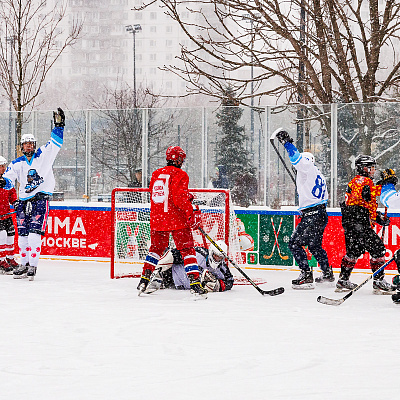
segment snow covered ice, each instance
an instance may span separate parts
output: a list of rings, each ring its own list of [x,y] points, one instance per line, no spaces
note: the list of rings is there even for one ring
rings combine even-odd
[[[400,318],[400,306],[393,304],[390,297],[372,295],[372,282],[368,283],[338,308],[317,303],[318,294],[333,298],[341,298],[344,293],[335,293],[332,286],[318,286],[315,290],[303,291],[291,289],[291,280],[299,274],[294,270],[271,271],[245,270],[251,278],[268,280],[260,287],[267,289],[285,286],[285,293],[276,297],[262,296],[251,286],[235,286],[231,292],[210,293],[206,301],[192,301],[189,292],[161,290],[151,295],[138,297],[136,287],[139,279],[109,279],[109,263],[40,260],[36,281],[15,280],[10,276],[0,276],[1,322],[0,364],[1,368],[0,392],[3,399],[17,400],[142,399],[362,399],[384,399],[396,395],[400,365],[397,353]],[[368,275],[356,272],[351,276],[354,282],[361,283]]]

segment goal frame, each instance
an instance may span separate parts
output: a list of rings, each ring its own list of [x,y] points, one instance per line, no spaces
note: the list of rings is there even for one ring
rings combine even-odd
[[[113,188],[111,196],[111,262],[110,275],[111,279],[116,279],[128,277],[139,277],[135,274],[128,274],[121,276],[115,274],[116,249],[115,245],[116,237],[116,194],[122,192],[150,193],[150,188],[122,188]],[[229,249],[230,220],[231,207],[230,196],[230,191],[226,189],[190,188],[189,193],[211,193],[218,194],[222,193],[225,195],[224,236],[224,240]],[[204,240],[206,242],[205,237]]]

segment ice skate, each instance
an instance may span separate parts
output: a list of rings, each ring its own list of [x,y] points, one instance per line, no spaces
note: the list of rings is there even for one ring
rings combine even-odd
[[[373,281],[373,293],[379,295],[393,295],[396,293],[396,289],[384,279],[383,275],[381,278],[375,279]]]
[[[28,269],[29,265],[24,265],[26,266],[20,265],[18,268],[14,269],[13,274],[13,278],[16,279],[25,279],[27,276]]]
[[[338,283],[337,281],[335,292],[339,292],[337,293],[343,292],[347,292],[352,290],[356,288],[358,285],[354,283],[350,282],[350,280],[349,279],[339,278]]]
[[[392,301],[396,304],[400,304],[400,291],[396,292],[398,293],[392,295]]]
[[[138,296],[140,296],[146,289],[149,284],[152,272],[150,269],[146,269],[144,273],[145,274],[142,274],[141,278],[137,287],[138,292]]]
[[[0,274],[6,274],[6,271],[9,267],[8,263],[4,260],[3,259],[0,263]]]
[[[14,270],[20,266],[14,259],[15,258],[6,258],[7,266],[8,267],[4,267],[4,273],[8,275],[12,275]]]
[[[28,270],[26,274],[26,277],[31,281],[33,281],[35,277],[36,273],[36,271],[37,267],[30,266],[29,265]]]
[[[193,274],[189,274],[190,286],[190,291],[192,295],[193,295],[195,300],[203,299],[207,299],[207,290],[203,288],[199,279],[199,276],[195,277]]]
[[[161,276],[161,268],[157,268],[152,274],[149,281],[147,286],[143,291],[144,294],[149,294],[153,293],[161,288],[163,281],[162,277]]]
[[[318,284],[325,283],[331,283],[335,281],[335,278],[331,267],[330,265],[326,271],[322,270],[320,276],[315,278],[315,282]]]
[[[296,279],[292,280],[292,288],[298,290],[310,290],[315,288],[313,276],[313,272],[309,270],[308,271],[302,270],[301,271],[299,277]]]

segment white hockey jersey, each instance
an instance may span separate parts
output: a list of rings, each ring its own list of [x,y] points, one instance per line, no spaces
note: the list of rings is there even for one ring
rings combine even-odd
[[[293,144],[289,142],[285,144],[285,148],[288,152],[291,163],[297,171],[296,181],[296,185],[299,198],[299,210],[303,210],[318,205],[327,203],[329,197],[326,182],[324,176],[312,161],[302,155]]]
[[[12,184],[16,180],[20,183],[19,192],[19,200],[27,200],[34,197],[37,193],[52,195],[55,187],[55,180],[52,167],[56,157],[63,143],[63,132],[64,128],[60,127],[56,127],[52,130],[50,140],[44,145],[37,149],[29,162],[25,154],[11,162],[3,176],[7,180]]]
[[[389,184],[383,185],[382,188],[380,198],[381,203],[386,207],[387,207],[391,210],[392,209],[400,209],[400,192],[395,191],[395,185],[391,183]]]

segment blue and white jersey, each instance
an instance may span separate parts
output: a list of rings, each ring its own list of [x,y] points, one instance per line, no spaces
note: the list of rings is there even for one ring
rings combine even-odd
[[[6,180],[8,184],[13,184],[16,179],[20,183],[19,192],[19,196],[20,200],[27,200],[34,197],[36,194],[41,193],[52,195],[55,187],[55,180],[52,167],[56,157],[63,143],[63,127],[56,127],[52,130],[50,140],[36,151],[30,160],[24,155],[11,162],[3,176]]]
[[[395,187],[394,184],[390,183],[391,184],[386,184],[382,186],[382,188],[380,198],[381,203],[386,207],[390,209],[400,209],[400,192],[395,191]]]
[[[289,156],[290,161],[297,171],[296,186],[299,198],[299,210],[303,210],[318,205],[327,203],[329,197],[326,182],[323,175],[313,162],[304,157],[292,143],[286,142],[284,146]]]

